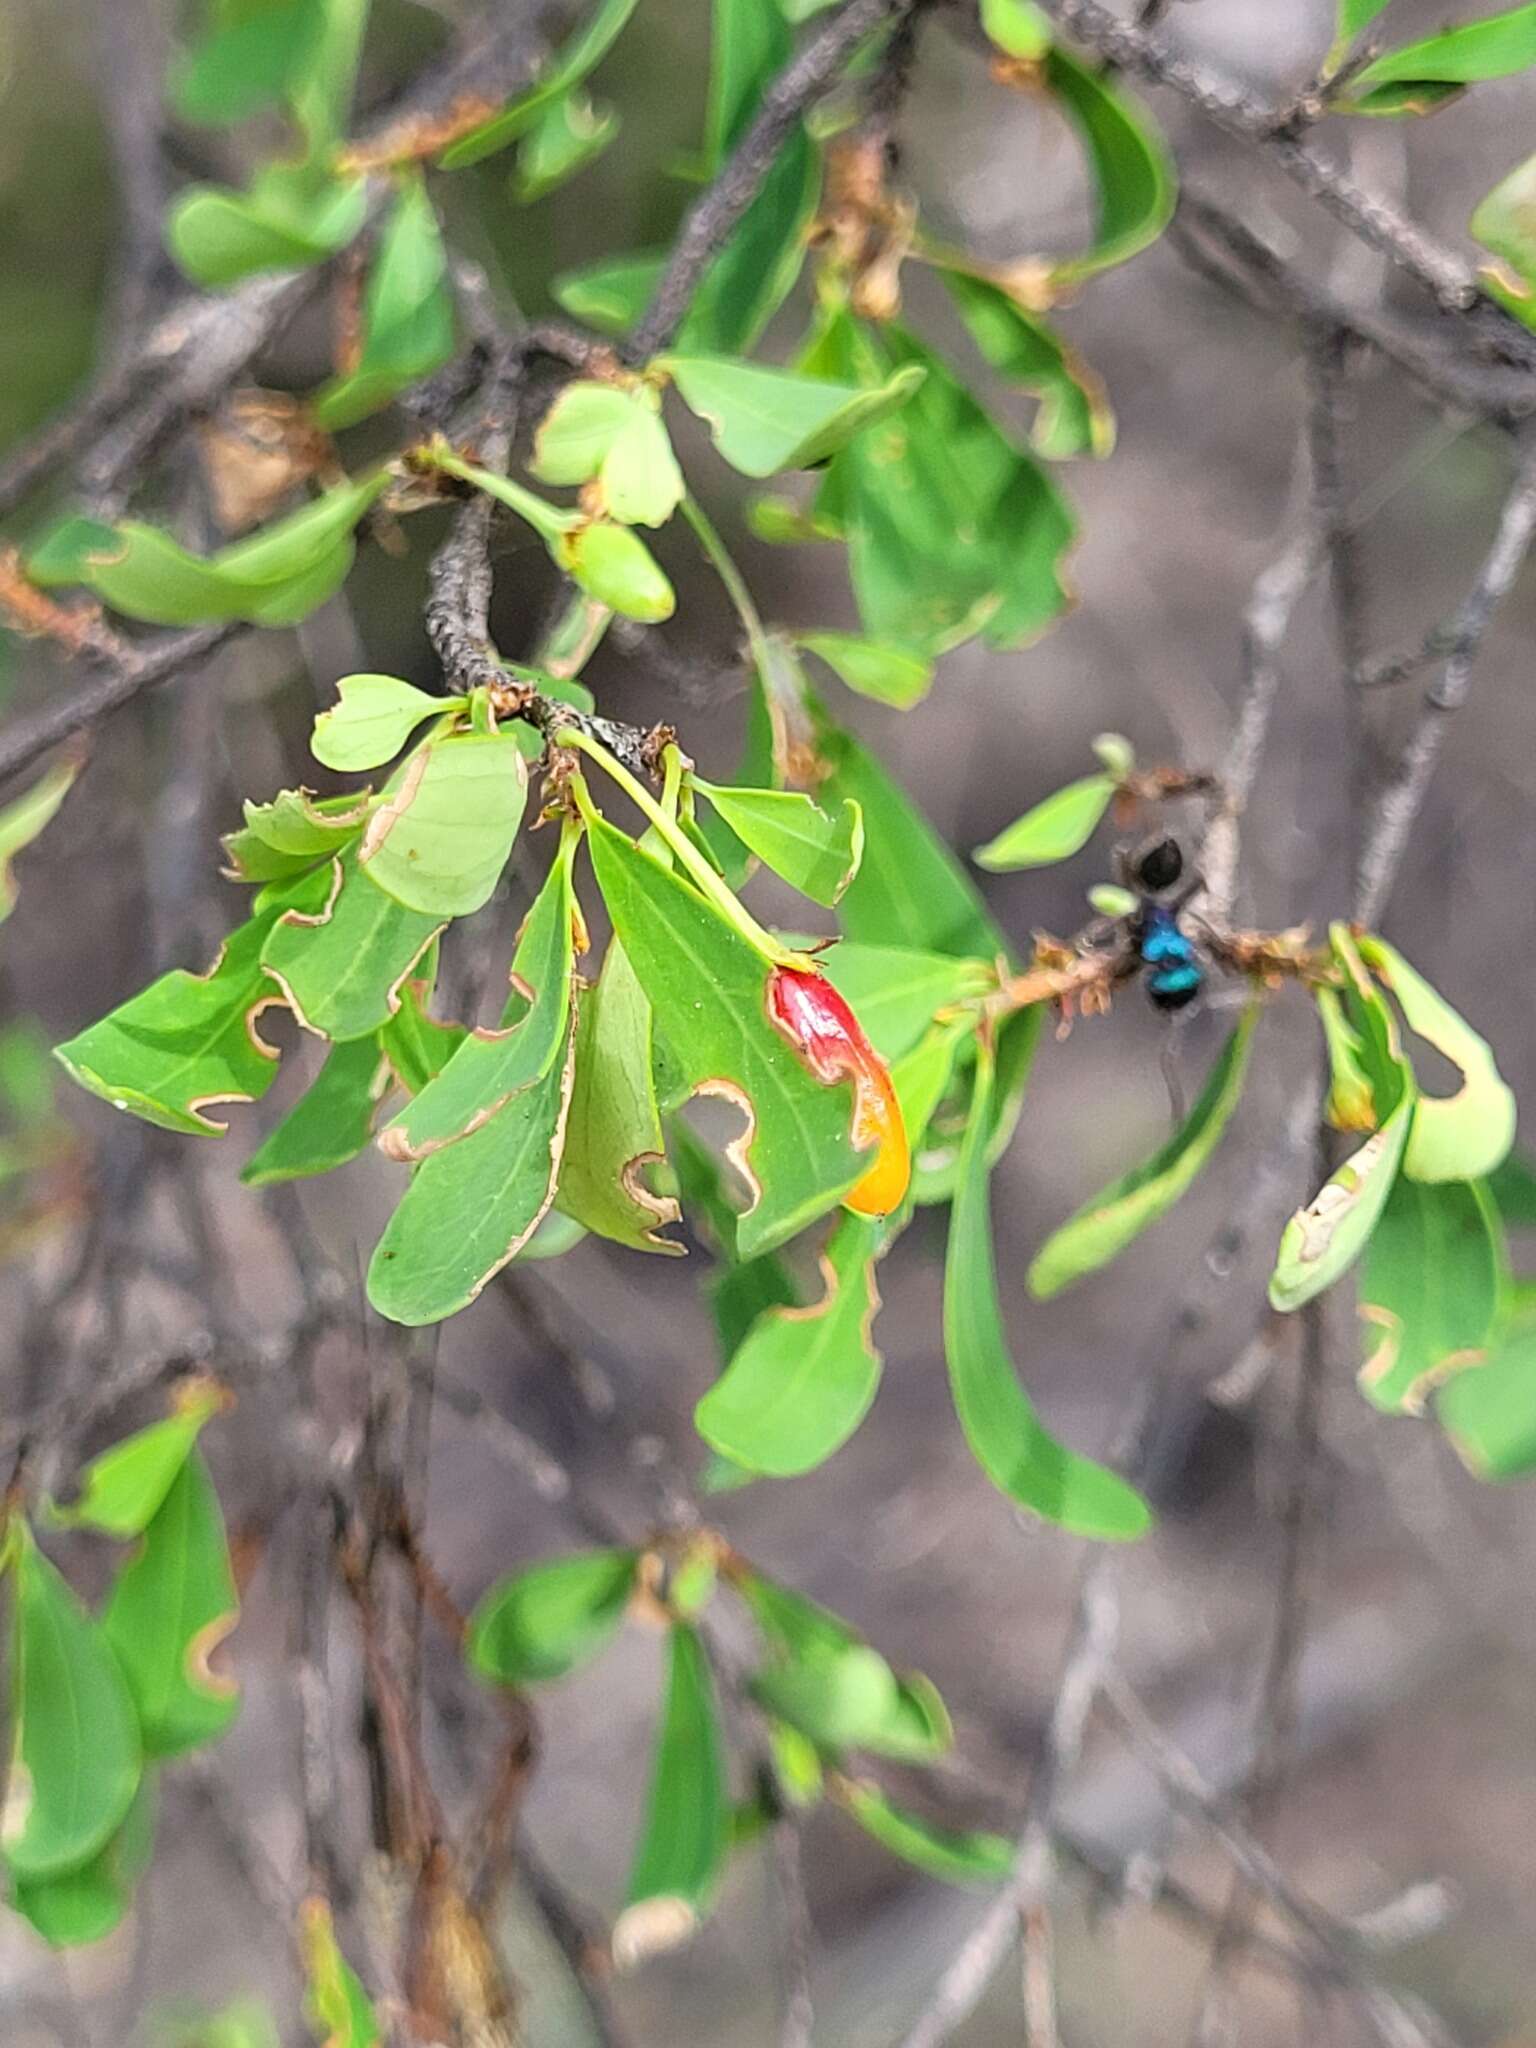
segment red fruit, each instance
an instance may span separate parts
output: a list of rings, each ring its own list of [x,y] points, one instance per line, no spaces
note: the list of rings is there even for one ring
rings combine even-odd
[[[817,1078],[828,1085],[850,1079],[855,1087],[852,1141],[857,1149],[875,1148],[875,1157],[865,1174],[842,1199],[856,1213],[881,1217],[899,1206],[910,1181],[910,1152],[902,1114],[888,1070],[871,1045],[852,1010],[831,982],[816,969],[776,967],[768,979],[767,1012]]]

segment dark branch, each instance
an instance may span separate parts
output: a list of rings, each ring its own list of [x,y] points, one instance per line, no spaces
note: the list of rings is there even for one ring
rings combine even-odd
[[[803,49],[764,92],[758,114],[723,169],[687,215],[649,306],[624,346],[631,361],[644,362],[672,338],[706,269],[750,206],[794,126],[825,89],[837,78],[864,40],[888,20],[909,10],[914,0],[851,0]]]

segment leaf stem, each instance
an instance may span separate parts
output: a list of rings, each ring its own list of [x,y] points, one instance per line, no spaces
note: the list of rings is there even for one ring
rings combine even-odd
[[[551,505],[510,478],[482,468],[460,457],[444,442],[433,441],[417,451],[414,458],[423,465],[453,476],[478,488],[513,510],[537,531],[548,544],[584,523],[580,515]]]
[[[627,769],[590,736],[577,727],[564,727],[552,735],[552,745],[569,747],[584,753],[605,770],[643,814],[698,889],[744,939],[772,965],[805,967],[808,959],[786,947],[756,921],[679,828],[675,819]],[[581,806],[585,786],[577,792],[573,779],[573,792]],[[666,770],[670,778],[673,766],[669,760]],[[677,773],[681,775],[681,759],[679,755]]]
[[[690,492],[681,499],[681,511],[693,529],[707,558],[716,571],[743,626],[755,665],[767,686],[768,635],[745,580],[716,527]]]

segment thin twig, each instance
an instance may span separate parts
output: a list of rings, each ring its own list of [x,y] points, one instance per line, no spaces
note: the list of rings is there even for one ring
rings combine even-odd
[[[1117,65],[1175,93],[1222,130],[1258,145],[1279,168],[1368,246],[1385,255],[1428,290],[1442,309],[1470,314],[1475,308],[1486,333],[1510,360],[1536,367],[1536,340],[1481,295],[1475,272],[1465,259],[1418,226],[1388,202],[1359,188],[1340,167],[1325,161],[1283,131],[1281,114],[1246,88],[1182,56],[1157,35],[1119,19],[1094,0],[1042,0],[1045,10],[1081,43]]]
[[[1449,2038],[1438,2024],[1422,2021],[1373,1978],[1348,1929],[1335,1921],[1295,1887],[1281,1866],[1154,1720],[1125,1679],[1112,1668],[1104,1676],[1102,1696],[1136,1752],[1153,1771],[1177,1808],[1203,1823],[1250,1885],[1295,1928],[1322,1971],[1356,1993],[1363,2018],[1382,2048],[1443,2048]]]
[[[1354,912],[1359,923],[1374,927],[1384,910],[1443,745],[1449,721],[1466,701],[1477,656],[1497,609],[1511,587],[1536,534],[1536,448],[1526,452],[1502,510],[1494,540],[1452,626],[1452,645],[1444,670],[1426,694],[1416,722],[1391,777],[1377,798],[1367,825],[1358,871]]]

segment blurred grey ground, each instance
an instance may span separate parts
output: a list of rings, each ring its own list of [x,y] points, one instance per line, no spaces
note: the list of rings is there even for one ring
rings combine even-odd
[[[1471,2044],[1513,2043],[1536,2030],[1536,1638],[1528,1595],[1536,1511],[1529,1489],[1479,1490],[1422,1426],[1366,1411],[1338,1346],[1325,1405],[1327,1526],[1310,1564],[1302,1748],[1267,1837],[1298,1885],[1346,1916],[1433,1876],[1459,1893],[1456,1917],[1386,1965]],[[1191,274],[1167,243],[1089,289],[1064,324],[1109,387],[1121,433],[1113,459],[1066,474],[1083,523],[1074,615],[1027,654],[955,653],[928,703],[905,718],[844,709],[962,850],[1083,767],[1093,733],[1124,730],[1145,757],[1211,763],[1223,745],[1247,591],[1285,532],[1303,395],[1294,342]],[[1118,1568],[1127,1666],[1174,1733],[1217,1781],[1241,1776],[1274,1595],[1275,1510],[1296,1362],[1286,1353],[1249,1412],[1181,1452],[1200,1388],[1248,1342],[1270,1246],[1208,1280],[1204,1326],[1174,1342],[1169,1317],[1295,1089],[1311,1037],[1299,1004],[1275,1005],[1237,1131],[1181,1210],[1102,1275],[1045,1308],[1025,1302],[1021,1272],[1042,1233],[1164,1131],[1159,1025],[1133,1000],[1042,1053],[1021,1133],[997,1179],[999,1254],[1018,1361],[1052,1425],[1085,1449],[1112,1442],[1150,1374],[1171,1383],[1164,1525]],[[938,1332],[940,1225],[930,1214],[883,1269],[886,1383],[870,1422],[830,1468],[721,1500],[716,1518],[742,1551],[856,1621],[891,1658],[930,1671],[956,1713],[963,1766],[947,1786],[948,1817],[1001,1826],[1017,1819],[1070,1616],[1080,1546],[1023,1526],[971,1465],[949,1410]],[[4,945],[8,1000],[62,1036],[141,983],[147,969],[137,827],[173,733],[191,727],[228,762],[217,816],[197,819],[210,865],[239,798],[299,777],[310,686],[290,645],[274,639],[116,723],[28,881]],[[1530,571],[1495,627],[1416,836],[1388,930],[1494,1043],[1508,1079],[1532,1103],[1536,700],[1528,686],[1536,581]],[[0,11],[0,429],[9,441],[84,374],[113,215],[90,46],[97,0],[10,0]],[[64,1965],[9,1928],[0,1933],[0,2036],[8,2044],[153,2042],[159,2008],[266,1991],[295,2032],[288,1962],[239,1887],[192,1793],[172,1787],[145,1907],[151,1936],[136,2033],[69,2002],[127,1967],[127,1937]],[[1489,537],[1510,458],[1494,432],[1446,427],[1390,372],[1361,378],[1346,450],[1375,653],[1410,645],[1459,598]],[[628,120],[617,150],[555,201],[515,213],[495,167],[459,197],[470,243],[525,297],[547,271],[656,237],[675,203],[653,168],[691,133],[702,61],[701,0],[652,0],[605,75]],[[1077,216],[1072,148],[937,30],[926,34],[907,131],[909,175],[936,227],[995,257],[1070,237]],[[984,1902],[915,1877],[830,1813],[811,1821],[807,1846],[823,2048],[892,2043]],[[617,1906],[643,1783],[655,1652],[633,1631],[596,1668],[550,1695],[528,1823],[543,1859],[602,1913]],[[1346,905],[1340,687],[1317,589],[1284,651],[1281,705],[1244,851],[1254,922],[1324,921]],[[586,1248],[531,1275],[557,1320],[634,1396],[650,1430],[692,1463],[688,1410],[715,1370],[710,1332],[683,1272]],[[1096,1914],[1070,1884],[1057,1933],[1067,2048],[1148,2048],[1187,2037],[1207,1943],[1144,1905]],[[767,2043],[774,2035],[773,1902],[760,1860],[745,1856],[701,1938],[619,1987],[637,2042]],[[1335,124],[1324,140],[1455,243],[1476,198],[1530,145],[1536,90],[1516,82],[1410,129]],[[512,1562],[571,1544],[571,1530],[446,1413],[435,1439],[430,1544],[465,1601]],[[215,1761],[281,1855],[295,1824],[265,1791],[289,1760],[280,1612],[262,1573],[239,1638],[249,1709]],[[1298,196],[1157,98],[1188,167],[1267,236],[1324,260],[1345,297],[1395,289]],[[1099,1728],[1064,1808],[1085,1835],[1160,1858],[1218,1905],[1228,1876],[1212,1851],[1188,1846],[1152,1784]],[[407,570],[375,554],[301,644],[319,687],[351,667],[420,671],[419,545]],[[1277,94],[1306,76],[1329,37],[1327,6],[1208,0],[1170,9],[1173,35]],[[537,1430],[554,1364],[488,1298],[444,1330],[441,1364]],[[835,552],[779,552],[736,538],[771,619],[853,623]],[[674,715],[706,767],[733,759],[736,703],[677,704],[606,651],[592,672],[604,704],[627,716]],[[304,1194],[316,1234],[347,1265],[366,1258],[395,1177],[367,1160]],[[1101,863],[1092,852],[1062,869],[987,883],[1009,932],[1073,929]],[[1241,1978],[1241,2040],[1253,2048],[1363,2036],[1341,2006],[1325,2021],[1272,1978]],[[239,1140],[204,1169],[211,1213],[240,1253],[248,1316],[271,1315],[270,1247],[235,1182]],[[684,618],[722,658],[732,630],[715,591],[673,544]],[[995,2048],[1023,2040],[1013,1967],[957,2039]],[[381,4],[381,73],[426,39],[421,11]],[[501,561],[503,643],[515,646],[523,553]],[[961,344],[918,277],[908,310],[942,346]],[[704,494],[729,515],[732,485],[706,450],[690,449]],[[1179,1057],[1196,1076],[1222,1025],[1194,1022]],[[17,649],[12,693],[66,685]],[[551,2006],[534,2027],[536,2048],[583,2039]],[[1384,734],[1409,712],[1403,691],[1371,706]],[[1446,12],[1404,0],[1403,35]],[[111,1112],[81,1100],[79,1122],[100,1138]],[[513,1966],[540,1976],[516,1933]]]

